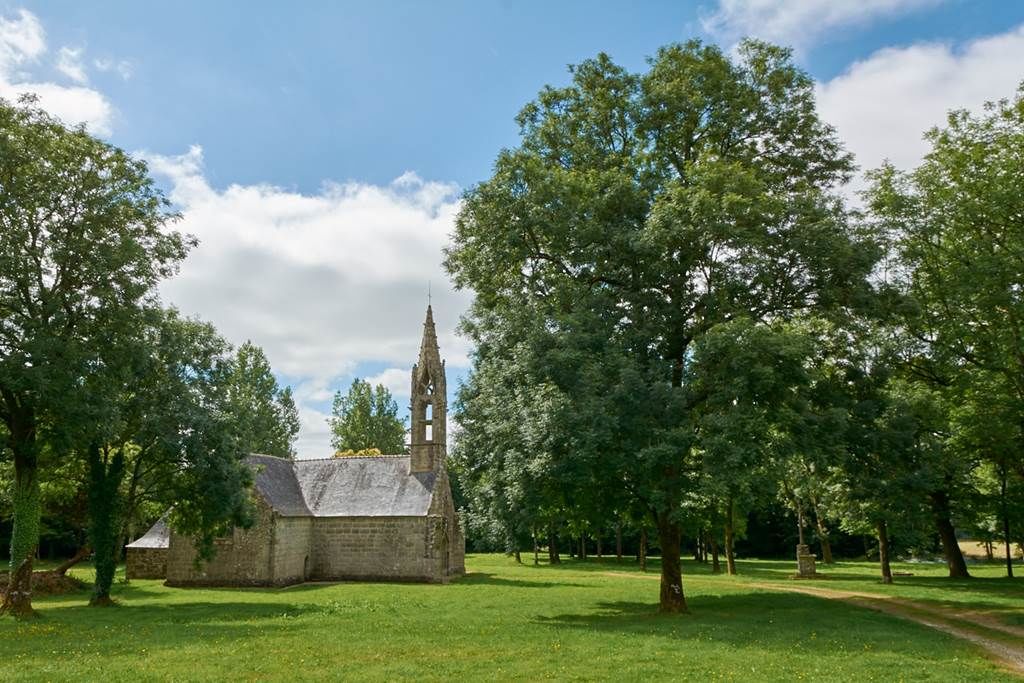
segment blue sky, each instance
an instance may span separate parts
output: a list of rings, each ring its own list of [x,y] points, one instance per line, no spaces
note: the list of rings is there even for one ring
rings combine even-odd
[[[185,214],[180,227],[199,236],[203,243],[163,292],[165,299],[216,324],[235,343],[250,338],[265,348],[281,378],[295,385],[303,410],[302,456],[325,455],[324,416],[332,392],[356,375],[376,377],[406,400],[407,371],[415,356],[427,282],[432,281],[442,349],[456,378],[465,375],[467,347],[452,331],[470,296],[450,291],[439,268],[440,252],[458,207],[458,192],[487,176],[497,150],[518,140],[513,116],[543,85],[567,82],[566,66],[604,51],[625,66],[638,71],[661,44],[697,37],[730,47],[746,33],[793,46],[800,64],[818,80],[820,109],[867,168],[886,158],[911,166],[924,150],[919,134],[952,107],[978,108],[987,99],[1009,96],[1024,76],[1024,2],[979,0],[772,0],[684,2],[204,2],[0,2],[0,97],[35,89],[46,106],[69,121],[82,121],[115,144],[147,157],[158,179]]]

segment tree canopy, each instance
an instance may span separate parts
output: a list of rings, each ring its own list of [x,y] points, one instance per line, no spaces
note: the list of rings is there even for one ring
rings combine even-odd
[[[167,227],[176,218],[148,175],[145,164],[80,129],[68,129],[26,98],[17,106],[0,100],[0,418],[8,428],[5,456],[13,458],[15,474],[13,496],[14,518],[11,584],[3,607],[17,614],[32,613],[28,577],[39,534],[40,504],[39,495],[40,437],[64,439],[73,425],[72,417],[80,403],[82,380],[100,365],[99,352],[137,325],[143,307],[154,300],[156,282],[172,274],[193,240]]]
[[[230,412],[239,432],[245,452],[287,457],[294,457],[294,444],[300,428],[299,418],[290,387],[281,388],[273,374],[269,363],[262,349],[247,340],[237,349],[228,381]]]
[[[159,304],[156,285],[173,274],[195,240],[172,229],[176,215],[149,176],[145,163],[88,134],[83,128],[68,128],[39,108],[30,96],[13,105],[0,99],[0,418],[4,462],[14,467],[9,496],[13,518],[10,579],[1,612],[31,616],[31,569],[39,542],[43,483],[48,483],[47,499],[87,512],[89,538],[96,556],[95,602],[106,603],[125,527],[143,502],[174,507],[169,519],[175,529],[194,538],[201,556],[209,557],[215,537],[234,525],[247,524],[250,471],[245,465],[243,433],[251,438],[258,431],[243,428],[236,416],[254,405],[230,400],[233,388],[264,379],[270,371],[257,363],[236,363],[228,345],[209,325],[184,319]],[[285,424],[294,424],[294,405],[285,391],[275,397]],[[285,455],[295,430],[290,426],[277,441]]]
[[[386,454],[399,454],[405,452],[405,424],[398,417],[398,406],[388,389],[382,385],[372,386],[366,381],[356,378],[346,393],[336,392],[333,403],[332,416],[328,421],[332,434],[332,445],[335,450],[356,452],[374,449]]]
[[[589,338],[617,351],[613,371],[601,373],[608,385],[668,408],[661,414],[648,416],[648,438],[630,447],[619,444],[617,480],[626,478],[657,526],[662,553],[662,610],[685,611],[678,561],[683,500],[694,487],[695,460],[705,452],[696,423],[710,398],[685,382],[697,344],[717,326],[743,317],[757,325],[815,310],[825,314],[860,303],[872,293],[867,277],[878,255],[874,244],[853,229],[833,189],[850,175],[853,165],[831,129],[816,117],[812,79],[794,65],[787,50],[755,41],[744,42],[733,60],[713,46],[694,41],[660,49],[645,74],[631,74],[604,55],[572,67],[572,85],[546,89],[520,112],[521,145],[499,155],[491,178],[468,191],[445,262],[457,285],[474,289],[478,300],[467,326],[479,344],[487,340],[487,326],[517,307],[534,312],[563,347],[586,347]],[[549,378],[561,388],[574,381],[563,375]]]

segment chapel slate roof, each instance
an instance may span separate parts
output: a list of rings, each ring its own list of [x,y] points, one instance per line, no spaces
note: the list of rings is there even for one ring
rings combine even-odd
[[[165,516],[160,518],[149,530],[146,534],[126,546],[128,548],[153,549],[165,549],[169,547],[170,530]]]
[[[374,517],[401,516],[425,516],[429,510],[437,477],[435,472],[409,473],[409,456],[342,457],[319,460],[290,460],[272,456],[253,454],[245,460],[255,471],[254,486],[277,514],[289,517],[336,517],[351,516]],[[127,546],[131,548],[169,548],[170,531],[165,516],[158,520],[146,534]]]
[[[272,456],[254,454],[247,457],[246,461],[255,471],[254,486],[263,496],[269,505],[282,516],[308,516],[312,515],[295,475],[293,461]]]
[[[335,458],[320,460],[288,460],[270,456],[252,455],[247,460],[257,471],[255,486],[275,511],[282,516],[338,517],[343,516],[425,516],[429,509],[437,476],[435,472],[409,473],[409,456],[382,456]]]

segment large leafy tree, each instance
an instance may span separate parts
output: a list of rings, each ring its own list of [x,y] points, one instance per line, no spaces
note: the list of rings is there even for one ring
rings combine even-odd
[[[907,316],[909,368],[918,380],[970,400],[983,396],[1000,406],[998,410],[978,410],[975,415],[987,433],[1005,433],[1006,413],[1016,415],[1016,423],[1024,422],[1024,293],[1020,276],[1024,267],[1024,200],[1020,192],[1024,155],[1024,88],[1012,99],[990,104],[981,116],[962,111],[951,112],[945,125],[926,134],[933,147],[917,170],[903,173],[888,165],[874,173],[875,183],[868,195],[873,215],[893,237],[904,267],[899,271],[908,295],[918,305],[914,315]],[[953,576],[968,575],[949,519],[957,485],[956,468],[952,468],[946,485],[932,492],[932,504]],[[1024,451],[1018,443],[1012,454],[1003,449],[985,449],[998,463],[1024,474]]]
[[[812,80],[791,63],[789,51],[759,42],[744,42],[735,61],[716,48],[695,41],[660,49],[644,75],[630,74],[603,55],[572,68],[573,82],[565,88],[547,88],[520,112],[521,145],[498,155],[493,177],[468,191],[445,262],[457,285],[474,289],[479,307],[500,315],[527,304],[540,312],[547,328],[568,340],[599,330],[603,344],[618,351],[640,396],[666,408],[626,456],[619,473],[649,508],[657,526],[662,555],[661,609],[670,612],[686,610],[679,564],[681,499],[694,486],[692,413],[699,414],[706,397],[682,386],[694,345],[716,325],[743,316],[755,322],[856,303],[868,290],[864,280],[875,259],[874,249],[850,230],[840,203],[829,191],[848,177],[853,165],[830,128],[816,117]]]
[[[210,557],[214,537],[234,526],[249,523],[247,488],[252,476],[244,461],[247,439],[251,438],[232,411],[237,368],[236,359],[229,346],[210,325],[182,318],[173,310],[152,309],[132,346],[103,374],[92,378],[94,420],[80,420],[84,430],[75,445],[88,464],[89,482],[90,537],[95,555],[96,579],[92,604],[108,604],[110,587],[123,536],[123,522],[133,517],[146,502],[159,503],[161,511],[171,508],[170,521],[173,527],[193,537],[201,556]]]
[[[154,298],[157,281],[172,274],[189,247],[190,239],[166,228],[173,216],[165,199],[148,176],[144,163],[89,135],[84,129],[68,129],[26,99],[16,106],[0,100],[0,417],[8,433],[3,455],[14,463],[12,565],[10,584],[2,609],[18,615],[32,614],[30,584],[32,560],[39,538],[41,439],[50,434],[56,439],[67,427],[85,377],[95,370],[99,350],[136,325],[144,303]]]
[[[332,434],[332,446],[338,451],[361,451],[376,449],[385,454],[399,454],[405,451],[405,425],[398,415],[398,406],[388,389],[382,385],[372,386],[366,381],[356,378],[347,393],[337,392],[334,398],[331,417],[328,421]]]
[[[233,370],[229,379],[229,397],[231,414],[238,426],[243,448],[248,452],[289,458],[294,456],[294,444],[300,429],[300,421],[290,387],[281,388],[274,376],[265,354],[261,348],[248,341],[240,346],[235,357]]]

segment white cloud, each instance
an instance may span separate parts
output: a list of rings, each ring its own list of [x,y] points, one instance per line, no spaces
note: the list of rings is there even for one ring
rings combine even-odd
[[[68,87],[57,84],[44,82],[38,83],[29,82],[9,83],[0,80],[0,97],[13,101],[17,100],[21,95],[30,93],[38,96],[40,106],[69,125],[84,123],[90,132],[97,135],[106,136],[110,135],[113,116],[113,108],[109,101],[98,91],[80,86]]]
[[[927,129],[944,123],[947,112],[952,109],[980,110],[986,101],[1012,97],[1024,77],[1024,29],[1023,25],[1005,33],[974,40],[961,46],[935,43],[918,44],[900,48],[886,48],[851,66],[841,75],[818,86],[817,97],[821,116],[836,127],[840,136],[857,158],[857,162],[863,170],[877,168],[886,158],[899,168],[910,168],[919,163],[929,146],[922,136]]]
[[[365,378],[371,386],[384,385],[401,406],[402,400],[411,398],[411,376],[409,368],[389,368],[373,376]]]
[[[130,61],[124,60],[116,61],[110,58],[99,58],[94,60],[93,65],[98,71],[105,72],[116,71],[123,80],[129,80],[134,73],[134,66]]]
[[[37,60],[46,50],[45,35],[42,25],[33,14],[21,8],[13,19],[0,16],[0,73],[4,73],[25,63]]]
[[[296,381],[295,393],[304,424],[297,450],[304,457],[325,457],[329,452],[329,437],[317,404],[330,399],[337,378],[353,373],[361,363],[384,363],[391,368],[372,378],[408,396],[408,371],[418,354],[428,283],[432,283],[435,316],[441,348],[451,367],[466,367],[468,345],[453,332],[459,317],[468,305],[468,294],[451,291],[440,264],[459,204],[455,185],[425,181],[409,172],[387,186],[358,183],[328,183],[316,194],[304,194],[268,185],[232,185],[224,189],[214,189],[204,175],[202,151],[197,145],[179,157],[149,156],[152,171],[171,181],[170,197],[184,212],[179,229],[197,236],[201,242],[185,262],[179,275],[162,286],[163,299],[211,322],[233,343],[250,339],[264,348],[275,370]]]
[[[81,60],[83,51],[83,48],[71,48],[66,46],[59,49],[56,68],[62,73],[75,82],[80,84],[84,84],[88,82],[88,77],[86,73],[85,68]]]
[[[80,60],[81,50],[63,48],[59,51],[56,68],[80,85],[67,86],[56,83],[35,81],[27,68],[37,63],[47,50],[43,27],[35,15],[23,9],[11,18],[0,16],[0,97],[13,101],[27,93],[33,93],[39,97],[39,105],[69,125],[85,124],[91,132],[100,135],[110,135],[114,110],[112,105],[100,92],[84,86],[86,75]]]
[[[300,405],[300,437],[297,448],[299,458],[326,458],[331,456],[334,451],[330,444],[332,436],[328,422],[329,414],[308,406]]]
[[[939,4],[945,0],[720,0],[716,10],[700,19],[704,30],[722,40],[730,42],[749,36],[800,49],[807,48],[832,30],[842,27],[864,25],[878,19],[894,16],[922,8]]]

